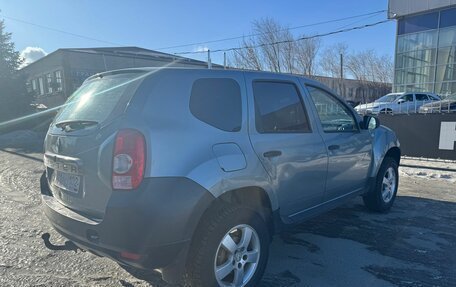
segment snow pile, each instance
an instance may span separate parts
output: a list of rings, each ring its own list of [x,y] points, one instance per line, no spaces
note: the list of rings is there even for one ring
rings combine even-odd
[[[452,183],[456,183],[456,162],[454,161],[429,160],[411,159],[407,158],[403,158],[401,161],[401,165],[399,169],[400,176],[405,176],[416,177],[434,180],[442,180],[447,181]]]

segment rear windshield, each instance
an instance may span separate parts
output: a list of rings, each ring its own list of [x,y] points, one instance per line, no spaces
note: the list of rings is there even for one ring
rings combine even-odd
[[[130,72],[121,74],[109,75],[91,80],[86,82],[77,90],[69,98],[56,117],[55,123],[66,121],[77,121],[81,120],[101,123],[108,119],[115,111],[123,110],[133,94],[133,90],[144,76],[144,72]]]

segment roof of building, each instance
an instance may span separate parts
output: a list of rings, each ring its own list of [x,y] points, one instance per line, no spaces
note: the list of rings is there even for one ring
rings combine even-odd
[[[79,53],[100,54],[117,56],[124,57],[128,57],[148,59],[153,58],[163,60],[171,60],[176,61],[196,64],[205,66],[206,62],[184,57],[177,55],[147,49],[133,46],[129,47],[106,47],[84,48],[61,48],[33,62],[22,68],[25,69],[30,66],[34,65],[39,62],[57,53],[62,52],[74,52]]]
[[[388,0],[388,19],[395,19],[400,18],[404,16],[411,15],[433,10],[447,8],[452,7],[456,7],[456,0],[442,0],[438,1],[434,0]]]
[[[357,79],[345,78],[341,79],[339,78],[324,76],[317,75],[313,76],[309,76],[312,78],[318,81],[322,81],[323,82],[327,80],[328,81],[335,81],[339,80],[348,83],[348,82],[357,83],[363,82],[366,83],[370,83],[381,84],[392,85],[392,83],[386,83],[376,82],[368,80],[362,81]]]

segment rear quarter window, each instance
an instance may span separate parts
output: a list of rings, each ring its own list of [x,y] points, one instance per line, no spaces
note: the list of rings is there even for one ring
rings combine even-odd
[[[117,115],[122,112],[133,95],[136,88],[144,76],[144,72],[128,72],[118,74],[108,75],[93,79],[86,82],[78,89],[77,89],[62,107],[56,117],[55,122],[66,121],[87,120],[94,121],[101,123],[105,121],[109,118]]]
[[[234,132],[240,131],[242,119],[242,108],[240,87],[236,80],[224,78],[207,78],[196,80],[192,87],[190,99],[190,111],[194,117],[205,123],[223,131]]]

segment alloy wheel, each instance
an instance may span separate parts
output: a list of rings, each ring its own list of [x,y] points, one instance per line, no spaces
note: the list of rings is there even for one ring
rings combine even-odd
[[[218,247],[214,262],[214,270],[216,279],[219,285],[222,286],[241,287],[246,285],[254,275],[257,269],[260,257],[260,242],[258,234],[251,226],[244,224],[234,227],[226,233]]]
[[[382,182],[382,188],[381,192],[383,201],[386,203],[390,202],[393,197],[396,190],[396,183],[397,185],[396,176],[396,172],[394,168],[393,167],[389,167],[386,171]]]

